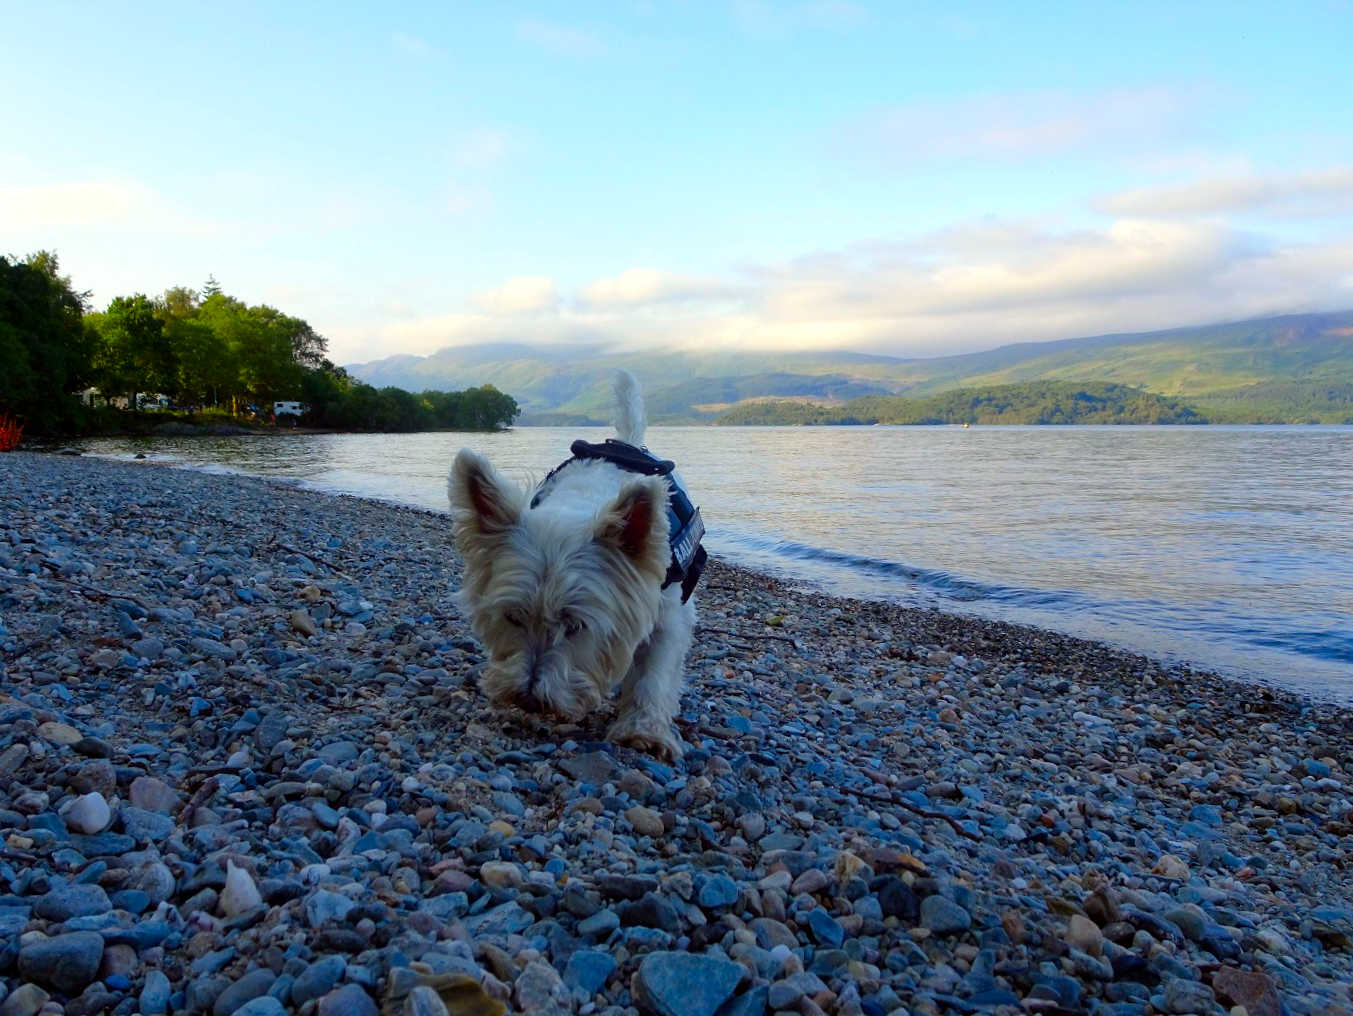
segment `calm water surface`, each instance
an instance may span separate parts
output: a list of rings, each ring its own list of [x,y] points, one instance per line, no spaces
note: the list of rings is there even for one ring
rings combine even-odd
[[[651,428],[649,447],[675,461],[706,518],[708,548],[725,559],[803,580],[831,592],[964,611],[1106,640],[1142,652],[1353,703],[1353,427],[1251,428],[1193,427],[873,428]],[[324,435],[89,441],[88,452],[123,458],[142,451],[154,460],[298,480],[304,486],[444,510],[446,466],[462,444],[485,452],[510,475],[538,477],[565,457],[572,438],[606,436],[602,430],[523,428],[500,434]]]

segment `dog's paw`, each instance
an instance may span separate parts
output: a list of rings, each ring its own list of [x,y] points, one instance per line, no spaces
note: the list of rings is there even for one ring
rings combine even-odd
[[[623,744],[653,755],[665,761],[675,761],[683,755],[683,746],[670,726],[666,724],[659,725],[622,717],[611,725],[606,738],[614,743]]]

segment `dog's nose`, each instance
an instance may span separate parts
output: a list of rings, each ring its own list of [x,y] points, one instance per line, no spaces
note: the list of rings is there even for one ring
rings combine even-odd
[[[542,712],[543,706],[540,700],[535,696],[531,690],[523,690],[517,692],[514,698],[515,704],[524,711],[532,713]]]

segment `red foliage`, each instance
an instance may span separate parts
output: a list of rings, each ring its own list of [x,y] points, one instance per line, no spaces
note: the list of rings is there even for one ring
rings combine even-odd
[[[0,452],[10,451],[17,447],[22,437],[23,425],[16,420],[0,414]]]

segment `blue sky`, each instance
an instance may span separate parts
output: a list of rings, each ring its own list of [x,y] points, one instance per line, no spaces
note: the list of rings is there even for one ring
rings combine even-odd
[[[1353,7],[1349,3],[986,5],[805,2],[429,5],[34,5],[0,2],[9,30],[0,41],[9,93],[0,110],[0,252],[52,248],[100,306],[116,295],[217,278],[229,293],[303,316],[328,337],[340,363],[487,339],[777,348],[843,347],[925,355],[1043,339],[1353,305]]]

